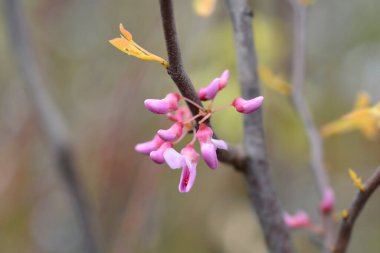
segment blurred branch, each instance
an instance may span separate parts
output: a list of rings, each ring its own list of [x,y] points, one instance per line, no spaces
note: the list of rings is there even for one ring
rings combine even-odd
[[[169,61],[168,73],[183,96],[193,101],[197,104],[203,107],[203,106],[190,79],[187,74],[183,66],[181,53],[178,41],[175,23],[172,0],[160,0],[160,7],[163,27],[166,45]],[[229,145],[229,151],[222,150],[218,150],[218,159],[222,162],[233,165],[237,170],[241,170],[243,164],[245,159],[244,153],[241,149],[235,148]],[[186,103],[194,116],[200,112],[198,108],[190,103]]]
[[[51,150],[54,161],[61,174],[61,175],[67,186],[75,205],[76,211],[84,237],[85,248],[88,253],[94,253],[98,252],[94,236],[90,224],[87,205],[85,195],[80,182],[76,173],[76,168],[74,164],[72,150],[69,143],[67,131],[63,121],[55,105],[44,88],[41,74],[38,68],[37,63],[30,47],[30,42],[27,34],[28,30],[20,4],[20,0],[5,0],[5,11],[12,44],[15,50],[16,58],[20,66],[26,87],[27,94],[34,105],[36,113],[40,120],[43,133],[46,134],[46,140]]]
[[[329,179],[324,164],[324,158],[322,142],[319,132],[315,124],[308,105],[303,94],[303,91],[305,79],[305,58],[306,36],[306,15],[307,7],[296,0],[289,0],[293,8],[293,45],[292,68],[292,81],[293,87],[292,98],[294,106],[302,122],[303,122],[310,146],[310,162],[311,168],[314,174],[320,196],[323,198],[326,190],[330,188]],[[325,232],[325,240],[324,245],[327,251],[331,246],[334,239],[334,225],[330,216],[331,212],[323,215],[323,220]]]
[[[342,253],[346,252],[347,247],[350,240],[353,227],[357,218],[360,214],[368,200],[379,186],[380,184],[380,168],[379,166],[370,178],[369,178],[365,184],[365,191],[358,190],[349,208],[347,217],[344,217],[340,226],[337,239],[335,244],[334,253]]]
[[[282,210],[272,184],[270,176],[270,170],[267,157],[261,109],[259,111],[251,114],[245,115],[244,122],[244,146],[247,156],[247,160],[245,166],[245,177],[248,184],[250,199],[255,208],[264,233],[265,240],[271,253],[281,253],[294,252],[293,250],[289,232],[283,221]],[[252,22],[253,14],[245,0],[226,0],[233,26],[234,32],[239,78],[243,97],[247,99],[255,97],[260,95],[259,85],[257,71],[257,64],[253,33]]]

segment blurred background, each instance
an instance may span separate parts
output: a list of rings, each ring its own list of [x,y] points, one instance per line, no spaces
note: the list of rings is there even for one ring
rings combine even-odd
[[[45,86],[60,109],[69,128],[79,174],[86,190],[98,241],[105,252],[189,252],[266,252],[254,212],[248,201],[245,182],[240,174],[224,164],[217,171],[211,171],[201,162],[193,189],[187,194],[178,193],[179,171],[173,171],[164,165],[159,166],[134,151],[135,143],[150,140],[158,129],[167,128],[170,122],[147,111],[142,104],[145,98],[159,98],[176,89],[164,69],[157,63],[142,61],[124,54],[111,46],[107,41],[119,35],[118,26],[121,21],[134,36],[134,40],[151,52],[166,58],[158,1],[106,0],[23,0],[22,3],[33,49],[44,77]],[[82,240],[67,188],[56,169],[45,144],[38,120],[25,90],[6,24],[4,7],[1,3],[0,45],[0,252],[15,253],[43,252],[72,253],[82,251]],[[358,91],[368,91],[374,103],[380,101],[380,0],[340,0],[328,1],[316,0],[309,10],[307,29],[307,68],[305,93],[312,109],[318,128],[352,110]],[[266,99],[263,107],[268,148],[276,190],[285,209],[292,213],[298,209],[305,209],[317,224],[320,220],[318,209],[319,197],[308,163],[308,143],[301,123],[287,97],[263,86],[262,91]],[[208,18],[196,16],[190,0],[175,0],[175,8],[178,30],[185,66],[196,87],[205,86],[225,69],[231,70],[230,84],[218,97],[216,103],[222,105],[229,103],[239,94],[232,29],[224,1],[218,1],[215,12]],[[347,175],[347,168],[354,168],[365,180],[380,163],[380,139],[368,140],[359,130],[326,139],[324,143],[327,167],[337,198],[337,212],[348,206],[356,189]],[[292,12],[288,1],[251,1],[255,14],[254,24],[259,63],[282,75],[285,80],[289,80],[291,58]],[[379,252],[380,220],[376,218],[380,210],[380,193],[376,192],[357,222],[348,252]],[[212,120],[218,136],[237,145],[242,139],[241,116],[230,109],[215,115]],[[294,231],[293,238],[300,252],[318,252],[318,242],[307,231]]]

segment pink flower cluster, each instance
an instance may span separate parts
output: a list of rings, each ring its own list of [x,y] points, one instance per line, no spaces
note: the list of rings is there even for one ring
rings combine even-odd
[[[213,100],[219,92],[226,87],[229,79],[229,73],[227,69],[220,77],[216,78],[207,86],[198,91],[199,98],[203,101],[211,101],[208,107],[204,108],[196,104],[195,102],[176,93],[169,93],[162,99],[146,99],[144,102],[145,107],[150,111],[156,114],[163,114],[174,123],[169,129],[159,129],[152,140],[142,143],[136,145],[135,149],[138,153],[149,155],[152,161],[159,164],[166,163],[170,168],[175,169],[181,168],[182,172],[179,187],[179,192],[188,192],[192,187],[196,177],[196,169],[200,156],[194,147],[197,140],[200,145],[200,152],[202,157],[210,169],[216,169],[218,166],[217,149],[222,149],[227,150],[228,147],[225,141],[213,138],[214,134],[213,131],[205,122],[212,114],[225,108],[212,109]],[[239,113],[250,113],[259,109],[263,102],[263,97],[261,96],[248,100],[241,98],[236,98],[229,106],[233,106]],[[178,153],[173,147],[182,140],[188,133],[193,133],[193,139]],[[198,115],[192,115],[187,106],[178,106],[181,99],[196,106],[199,110]]]

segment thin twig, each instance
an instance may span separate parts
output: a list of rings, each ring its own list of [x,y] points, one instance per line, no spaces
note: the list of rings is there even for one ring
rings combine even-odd
[[[76,169],[74,164],[72,151],[70,145],[66,128],[60,115],[55,105],[44,88],[42,78],[36,61],[32,52],[28,38],[26,24],[19,0],[5,0],[5,9],[12,45],[14,46],[16,57],[20,66],[26,87],[27,94],[34,105],[36,113],[40,120],[43,133],[46,134],[46,140],[51,150],[54,161],[61,174],[63,180],[66,184],[73,200],[75,208],[82,232],[84,236],[85,252],[90,253],[96,253],[98,250],[90,224],[89,214],[84,191],[76,173]]]
[[[305,58],[306,36],[306,6],[302,5],[298,0],[289,0],[293,8],[293,45],[292,68],[292,82],[293,86],[292,99],[295,108],[298,113],[301,120],[303,122],[308,139],[310,148],[310,165],[314,175],[321,198],[323,198],[325,191],[330,188],[329,179],[324,164],[324,158],[322,141],[318,130],[315,124],[308,105],[304,97],[303,90],[305,79]],[[334,238],[334,224],[330,216],[330,213],[323,214],[323,222],[325,233],[325,250],[330,251]]]
[[[168,54],[169,64],[168,72],[170,76],[183,96],[191,100],[203,108],[201,101],[197,95],[196,91],[183,66],[181,53],[178,41],[176,29],[173,9],[173,5],[171,0],[160,0],[160,7],[165,38],[166,46]],[[187,102],[188,106],[194,116],[199,113],[199,109],[191,103]]]
[[[367,181],[365,184],[365,192],[358,190],[348,210],[348,215],[342,221],[339,231],[334,250],[333,253],[342,253],[346,252],[351,236],[352,230],[356,220],[360,214],[367,202],[374,192],[380,185],[380,166]]]
[[[183,96],[193,101],[201,107],[203,106],[189,77],[183,66],[181,54],[177,36],[172,0],[160,0],[160,7],[165,38],[166,46],[168,54],[169,64],[168,72],[173,81]],[[218,150],[218,159],[222,162],[233,165],[238,170],[242,170],[242,165],[245,161],[245,157],[244,153],[241,149],[230,146],[228,151],[222,150]],[[199,108],[191,103],[187,102],[189,108],[194,116],[199,113]],[[205,123],[210,124],[208,119]]]
[[[284,223],[281,208],[270,177],[270,169],[267,157],[263,126],[262,113],[260,109],[259,111],[251,114],[245,115],[244,120],[244,147],[248,157],[245,170],[245,177],[248,185],[250,200],[254,206],[263,231],[266,242],[271,253],[286,253],[294,252],[288,230]],[[243,97],[248,99],[256,97],[260,95],[259,85],[257,73],[257,64],[255,48],[252,29],[252,21],[253,15],[252,11],[248,6],[245,0],[226,0],[233,26],[234,32],[239,78]]]

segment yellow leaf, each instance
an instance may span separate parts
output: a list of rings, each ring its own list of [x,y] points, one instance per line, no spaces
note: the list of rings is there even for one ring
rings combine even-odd
[[[206,17],[210,16],[214,11],[215,9],[216,4],[216,0],[194,0],[193,5],[193,7],[195,11],[199,16]]]
[[[347,209],[343,209],[341,212],[341,215],[343,219],[347,219],[348,215],[348,213]]]
[[[133,41],[133,39],[132,34],[127,31],[121,23],[119,26],[121,37],[110,40],[109,42],[114,46],[123,52],[129,55],[131,55],[143,60],[157,61],[158,62],[167,68],[168,68],[169,64],[167,61],[162,58],[151,53],[146,50]]]
[[[365,190],[365,186],[364,186],[360,177],[359,178],[357,174],[354,170],[350,169],[348,171],[349,175],[351,178],[355,186],[360,189],[360,191],[364,192]]]
[[[313,4],[314,4],[314,0],[299,0],[299,2],[300,4],[305,6],[309,6]]]
[[[259,67],[259,74],[260,78],[264,84],[273,90],[274,90],[284,95],[290,95],[292,89],[290,84],[278,76],[275,75],[270,68],[264,66],[260,66],[262,67]]]
[[[344,133],[353,130],[360,130],[369,140],[373,140],[377,137],[380,124],[380,104],[376,105],[373,107],[369,107],[370,99],[368,93],[362,92],[358,94],[356,102],[353,111],[332,122],[327,124],[321,128],[321,134],[324,138],[335,134]]]
[[[361,109],[369,107],[370,101],[370,97],[368,93],[363,91],[357,95],[357,98],[355,104],[354,109]]]
[[[122,23],[119,24],[119,29],[121,33],[121,36],[127,39],[128,40],[133,40],[132,34],[127,31],[124,27]]]

